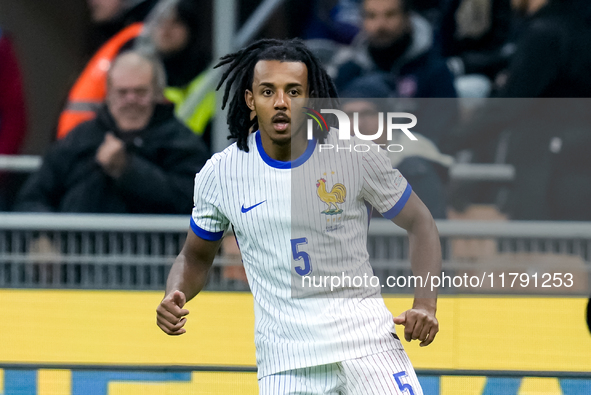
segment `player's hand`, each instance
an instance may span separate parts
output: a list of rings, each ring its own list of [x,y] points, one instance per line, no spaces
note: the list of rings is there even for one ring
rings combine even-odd
[[[177,290],[166,295],[157,308],[157,324],[163,331],[169,335],[180,335],[186,332],[186,328],[183,328],[187,320],[185,316],[189,314],[188,310],[183,308],[186,302],[186,298],[183,292]]]
[[[431,344],[439,330],[439,325],[434,313],[422,308],[414,308],[404,312],[397,317],[394,318],[394,324],[405,326],[404,335],[405,339],[409,342],[417,339],[421,341],[420,346],[423,347]]]
[[[106,134],[102,144],[98,147],[96,154],[95,159],[107,174],[114,178],[120,177],[123,173],[127,164],[127,156],[124,142],[120,139],[116,137],[113,133],[110,132]]]

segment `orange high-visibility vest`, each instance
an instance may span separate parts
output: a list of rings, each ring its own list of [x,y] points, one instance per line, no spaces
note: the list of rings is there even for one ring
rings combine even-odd
[[[60,115],[58,126],[58,139],[64,137],[74,128],[81,123],[92,119],[96,116],[96,112],[103,102],[106,96],[106,82],[107,72],[113,59],[117,56],[123,46],[131,40],[139,36],[143,27],[143,23],[138,22],[126,27],[106,42],[95,54],[88,63],[70,91],[68,97],[68,101],[65,108]]]

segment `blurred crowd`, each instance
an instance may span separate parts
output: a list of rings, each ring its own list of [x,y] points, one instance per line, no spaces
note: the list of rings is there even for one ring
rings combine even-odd
[[[285,0],[258,36],[280,38],[301,37],[318,56],[334,79],[345,112],[358,113],[361,133],[375,134],[376,113],[394,110],[417,114],[419,140],[397,155],[390,155],[393,165],[401,170],[435,218],[447,218],[475,204],[495,205],[507,218],[530,220],[591,220],[591,154],[591,112],[587,111],[591,89],[591,3],[581,0]],[[92,26],[87,45],[88,62],[69,90],[54,130],[55,140],[46,150],[41,168],[24,182],[17,195],[5,174],[0,174],[0,208],[4,210],[29,211],[187,214],[190,210],[193,177],[212,153],[212,122],[216,114],[214,90],[203,92],[212,60],[212,0],[86,0]],[[0,30],[0,154],[18,154],[27,130],[19,63],[7,32]],[[453,166],[463,163],[510,164],[515,170],[513,181],[489,182],[459,181],[450,176]],[[240,0],[238,20],[242,24],[262,1]]]

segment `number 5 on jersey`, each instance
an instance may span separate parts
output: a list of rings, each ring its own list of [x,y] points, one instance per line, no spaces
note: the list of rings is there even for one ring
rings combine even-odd
[[[304,245],[308,243],[307,238],[298,238],[296,239],[291,239],[292,256],[295,261],[303,260],[303,266],[296,266],[295,270],[298,275],[303,276],[307,275],[312,272],[311,262],[309,254],[304,251],[300,251],[298,247],[301,245]]]

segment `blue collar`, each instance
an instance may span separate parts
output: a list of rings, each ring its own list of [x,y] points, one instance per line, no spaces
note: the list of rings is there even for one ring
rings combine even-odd
[[[261,157],[265,163],[272,167],[280,169],[286,169],[295,168],[303,164],[310,158],[313,153],[316,146],[317,141],[315,138],[308,141],[308,145],[304,153],[294,161],[282,161],[276,160],[270,157],[265,151],[263,147],[261,138],[260,131],[255,132],[255,138],[257,146],[258,151]]]

